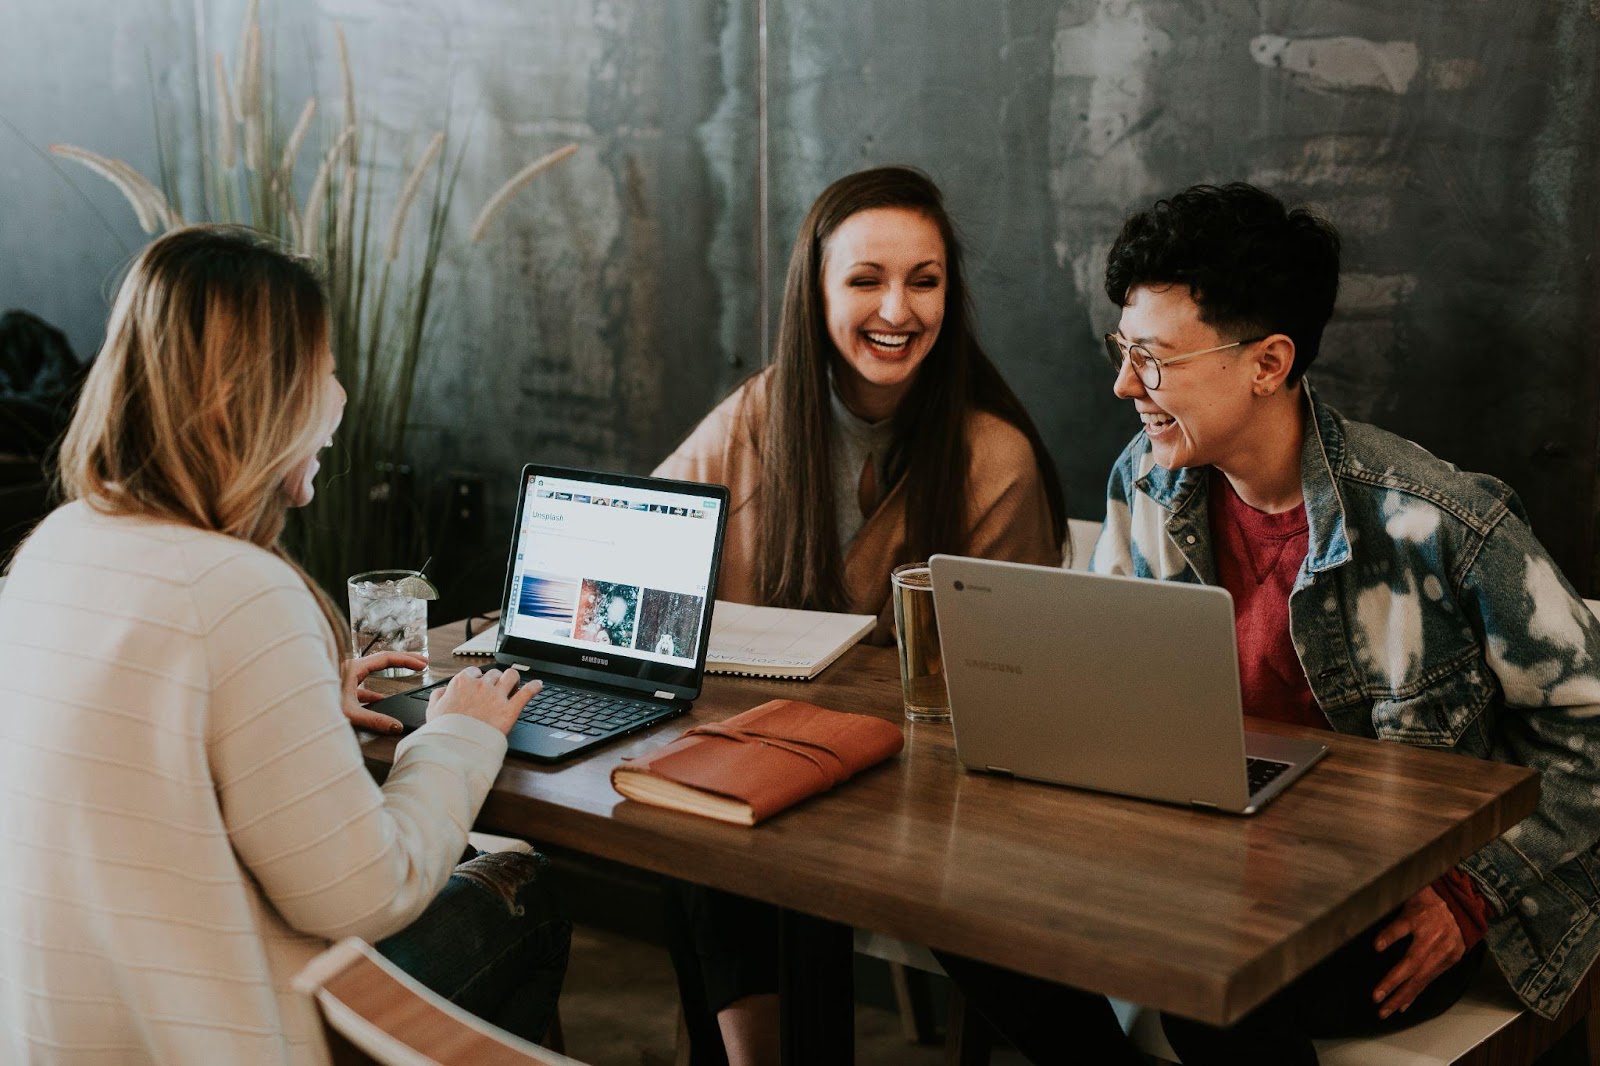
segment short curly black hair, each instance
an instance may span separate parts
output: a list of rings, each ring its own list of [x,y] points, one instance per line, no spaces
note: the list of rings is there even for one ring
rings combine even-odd
[[[1318,354],[1323,330],[1332,313],[1337,295],[1340,266],[1340,237],[1331,223],[1304,208],[1288,210],[1275,196],[1245,182],[1220,186],[1194,185],[1128,218],[1108,256],[1104,291],[1115,304],[1125,307],[1129,292],[1142,285],[1186,284],[1199,306],[1201,321],[1241,337],[1280,332],[1294,340],[1296,355],[1287,382],[1297,383]]]

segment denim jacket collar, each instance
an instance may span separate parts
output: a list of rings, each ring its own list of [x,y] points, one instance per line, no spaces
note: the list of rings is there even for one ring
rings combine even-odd
[[[1301,479],[1309,530],[1308,551],[1302,574],[1318,574],[1349,562],[1351,553],[1347,535],[1344,503],[1338,490],[1336,476],[1343,461],[1345,438],[1334,411],[1320,401],[1308,380],[1303,382],[1303,400],[1307,413],[1301,452]],[[1154,466],[1136,481],[1137,488],[1170,513],[1169,524],[1190,524],[1200,517],[1194,512],[1205,504],[1211,466],[1189,467],[1172,470]]]

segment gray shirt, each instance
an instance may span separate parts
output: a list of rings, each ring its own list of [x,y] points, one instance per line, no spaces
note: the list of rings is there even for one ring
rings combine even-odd
[[[868,422],[848,409],[835,390],[830,389],[831,420],[829,429],[833,472],[833,488],[836,516],[836,525],[841,551],[846,551],[865,521],[860,502],[861,473],[870,460],[879,498],[887,491],[886,466],[893,437],[892,418],[875,423]]]

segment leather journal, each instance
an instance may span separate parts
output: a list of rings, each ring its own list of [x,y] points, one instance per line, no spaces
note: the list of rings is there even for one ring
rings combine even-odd
[[[654,754],[623,762],[611,772],[612,787],[628,799],[744,825],[753,825],[813,795],[827,790],[902,750],[902,730],[893,722],[870,716],[829,710],[801,701],[781,699],[767,702],[717,724],[696,727]]]

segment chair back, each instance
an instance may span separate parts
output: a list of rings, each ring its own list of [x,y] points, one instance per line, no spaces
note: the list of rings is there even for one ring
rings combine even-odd
[[[342,940],[311,961],[295,980],[296,991],[315,999],[334,1066],[583,1066],[573,1059],[522,1040],[487,1023],[424,987],[363,941],[354,937]]]
[[[1068,536],[1063,555],[1070,570],[1088,571],[1090,559],[1102,528],[1102,522],[1078,519],[1068,519]]]

